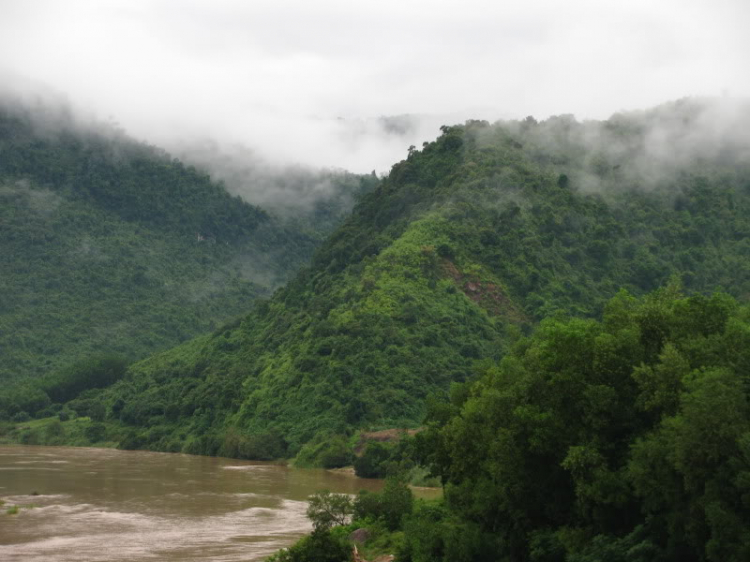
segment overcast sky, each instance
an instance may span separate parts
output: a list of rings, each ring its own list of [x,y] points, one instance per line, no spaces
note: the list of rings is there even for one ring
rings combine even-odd
[[[407,147],[435,136],[438,125],[471,117],[489,120],[570,113],[582,118],[605,118],[618,110],[644,108],[689,95],[750,96],[750,2],[746,0],[536,0],[504,1],[378,0],[374,1],[194,0],[0,0],[0,79],[8,83],[21,77],[61,91],[74,105],[115,120],[136,137],[172,147],[176,140],[207,136],[223,143],[240,143],[276,160],[381,172],[405,156]],[[424,124],[405,137],[384,135],[374,117],[418,113]]]

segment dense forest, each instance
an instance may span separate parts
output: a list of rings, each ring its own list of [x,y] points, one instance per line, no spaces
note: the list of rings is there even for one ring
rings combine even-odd
[[[707,152],[688,135],[711,115],[710,108],[686,101],[642,114],[616,116],[605,122],[580,124],[567,117],[491,125],[481,122],[446,128],[442,136],[396,165],[377,189],[362,198],[352,215],[317,252],[312,265],[248,316],[132,367],[125,379],[100,396],[111,417],[132,428],[131,446],[212,454],[268,456],[251,444],[268,441],[276,452],[292,455],[318,434],[346,435],[352,427],[406,427],[420,424],[426,397],[472,377],[477,362],[500,359],[514,339],[530,330],[541,318],[564,314],[596,318],[606,301],[623,288],[637,296],[656,289],[674,277],[689,293],[722,289],[739,298],[750,292],[750,263],[747,259],[750,227],[750,169],[731,137],[713,153]],[[661,154],[648,144],[656,136],[675,149]]]
[[[311,497],[308,513],[316,527],[313,534],[276,556],[279,562],[349,561],[353,538],[368,558],[391,551],[399,562],[467,562],[492,561],[569,562],[744,562],[750,555],[750,309],[724,293],[684,298],[674,285],[637,299],[623,291],[606,303],[601,321],[576,318],[543,321],[531,337],[519,339],[500,362],[486,363],[476,381],[452,386],[449,400],[431,402],[425,428],[410,441],[410,456],[429,466],[445,485],[443,501],[414,501],[398,470],[392,471],[381,494],[361,492],[356,499],[323,493]]]
[[[476,121],[443,128],[440,138],[410,151],[373,190],[361,195],[352,213],[315,253],[312,263],[270,297],[257,301],[250,312],[203,335],[129,366],[115,356],[95,356],[50,373],[0,406],[13,422],[0,427],[6,439],[30,443],[77,443],[261,459],[296,457],[298,465],[336,467],[353,462],[363,476],[393,475],[392,493],[403,500],[403,475],[439,478],[445,489],[445,501],[427,505],[404,500],[396,516],[385,508],[389,498],[360,498],[358,521],[380,526],[401,560],[519,560],[548,561],[745,560],[750,553],[750,472],[747,345],[750,329],[746,300],[750,290],[750,107],[730,100],[684,100],[641,112],[618,114],[605,121],[578,122],[570,116],[495,123]],[[396,445],[360,445],[358,430],[425,427]],[[324,528],[283,556],[305,561],[305,547],[327,550],[343,533]]]
[[[342,173],[325,173],[325,180],[336,188],[326,200],[340,204],[331,210],[316,207],[321,201],[310,201],[304,225],[291,223],[229,194],[224,185],[213,181],[207,174],[170,157],[167,153],[132,140],[112,125],[79,121],[63,106],[21,104],[18,100],[2,99],[0,105],[0,262],[3,274],[0,280],[0,381],[23,381],[68,367],[77,360],[106,352],[134,360],[189,339],[250,308],[253,299],[268,295],[309,259],[315,246],[341,219],[356,196],[376,180]],[[305,178],[293,178],[290,191],[324,174],[309,172]]]

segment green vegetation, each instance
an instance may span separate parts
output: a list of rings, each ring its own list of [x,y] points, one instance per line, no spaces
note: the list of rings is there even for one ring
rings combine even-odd
[[[480,121],[445,129],[441,137],[397,164],[377,189],[362,197],[351,216],[317,252],[311,266],[249,315],[130,367],[125,377],[99,396],[109,419],[133,428],[125,447],[266,458],[273,453],[291,458],[318,435],[348,440],[354,428],[416,427],[424,419],[426,398],[473,377],[477,363],[499,360],[519,337],[530,332],[541,318],[567,315],[595,318],[620,287],[640,296],[675,278],[691,294],[722,288],[737,298],[750,293],[750,263],[747,259],[750,228],[750,169],[739,148],[710,139],[720,150],[708,150],[695,139],[695,129],[712,118],[711,106],[695,102],[660,107],[650,113],[616,116],[605,122],[578,123],[568,118],[489,125]],[[649,145],[656,133],[673,141],[666,156]]]
[[[402,523],[413,513],[415,502],[411,491],[401,478],[389,477],[382,492],[361,491],[354,500],[344,494],[332,494],[328,491],[319,492],[310,497],[307,515],[314,527],[312,534],[302,539],[290,548],[282,550],[268,559],[272,562],[345,562],[351,559],[354,546],[368,559],[395,551],[403,545]],[[363,540],[354,538],[358,530],[364,531]],[[417,501],[418,509],[430,504]]]
[[[308,208],[305,224],[280,219],[235,197],[204,173],[179,162],[158,149],[135,142],[118,131],[101,124],[82,125],[60,108],[31,109],[4,101],[0,105],[0,307],[0,418],[21,421],[27,416],[45,415],[45,407],[70,401],[83,390],[113,383],[100,369],[101,380],[73,382],[69,370],[80,370],[82,362],[97,361],[102,354],[127,358],[128,362],[186,341],[251,308],[255,298],[266,296],[307,261],[321,238],[340,221],[354,197],[377,181],[374,177],[325,173],[331,192],[326,209]],[[69,380],[71,387],[49,395],[50,379]],[[295,183],[287,187],[293,195]]]
[[[300,466],[336,467],[353,461],[359,475],[393,477],[380,495],[361,494],[351,507],[354,522],[329,517],[333,498],[321,496],[315,533],[276,557],[280,560],[341,560],[350,555],[349,532],[365,524],[378,548],[389,549],[403,562],[507,560],[537,562],[638,561],[737,562],[750,558],[750,355],[750,310],[744,304],[750,291],[750,168],[746,138],[731,131],[750,123],[750,110],[687,100],[642,113],[617,115],[604,122],[579,123],[568,117],[493,124],[474,122],[444,129],[439,139],[409,153],[373,191],[361,197],[350,218],[319,248],[310,266],[247,314],[204,335],[130,365],[109,355],[55,369],[3,407],[9,420],[0,430],[5,440],[27,442],[90,442],[134,448],[263,459],[295,457]],[[393,444],[368,443],[352,457],[358,430],[421,426],[427,429]],[[414,502],[405,483],[408,478],[428,479],[427,469],[444,484],[444,502]],[[96,372],[114,383],[104,387]]]
[[[428,429],[417,436],[426,459],[445,484],[446,513],[441,519],[420,523],[413,533],[429,533],[442,538],[431,546],[430,560],[456,560],[455,552],[467,552],[472,560],[638,560],[739,561],[750,557],[750,413],[748,367],[750,345],[750,311],[726,295],[681,297],[670,287],[638,300],[623,292],[607,303],[602,322],[581,319],[544,321],[531,338],[521,340],[499,364],[488,367],[479,379],[452,393],[452,401],[432,407]],[[424,560],[426,547],[415,537],[404,559]],[[490,549],[483,555],[477,544]]]
[[[294,462],[295,466],[306,468],[318,467],[327,469],[347,466],[351,464],[353,460],[353,455],[349,442],[341,436],[331,435],[320,433],[313,439],[303,446],[297,455]]]
[[[306,514],[313,524],[314,530],[319,531],[325,531],[329,530],[334,526],[341,526],[346,525],[353,511],[351,499],[346,494],[332,494],[329,490],[324,490],[315,494],[309,498]]]
[[[398,478],[389,478],[382,493],[360,493],[351,508],[344,496],[337,511],[329,493],[311,497],[310,516],[317,529],[336,533],[333,523],[346,524],[350,508],[354,519],[344,529],[367,528],[395,550],[398,561],[471,561],[496,560],[582,562],[587,561],[744,561],[750,554],[750,307],[739,305],[728,295],[682,297],[673,285],[638,300],[623,291],[607,304],[602,320],[570,319],[545,320],[530,338],[521,338],[500,362],[486,366],[478,379],[453,388],[449,401],[432,401],[426,429],[414,436],[421,458],[444,483],[444,501],[414,504],[410,490]]]
[[[283,550],[268,558],[268,562],[344,562],[351,559],[351,547],[344,537],[327,531],[315,531],[310,535],[305,537],[288,549]]]

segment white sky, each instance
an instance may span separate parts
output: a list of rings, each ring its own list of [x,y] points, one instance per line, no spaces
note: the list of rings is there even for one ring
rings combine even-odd
[[[688,95],[750,96],[750,0],[529,0],[521,1],[361,0],[357,1],[227,0],[0,0],[0,80],[21,76],[65,93],[74,105],[114,119],[134,136],[170,147],[177,141],[206,135],[224,143],[241,143],[274,160],[349,168],[355,171],[385,170],[406,155],[406,147],[435,136],[437,126],[469,118],[494,119],[572,113],[580,118],[605,118],[618,110],[644,108]],[[424,115],[424,126],[406,139],[383,135],[372,118],[408,113]]]

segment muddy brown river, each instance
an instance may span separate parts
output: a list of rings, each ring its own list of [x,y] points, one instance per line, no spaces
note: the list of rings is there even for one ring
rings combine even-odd
[[[355,493],[361,489],[379,489],[383,483],[323,470],[305,470],[265,463],[173,454],[86,448],[34,447],[0,447],[0,498],[6,502],[0,509],[0,560],[4,562],[159,561],[248,561],[261,560],[279,548],[289,545],[311,529],[305,514],[307,496],[322,489],[345,493]],[[6,510],[15,504],[20,508],[16,515],[7,515]]]

